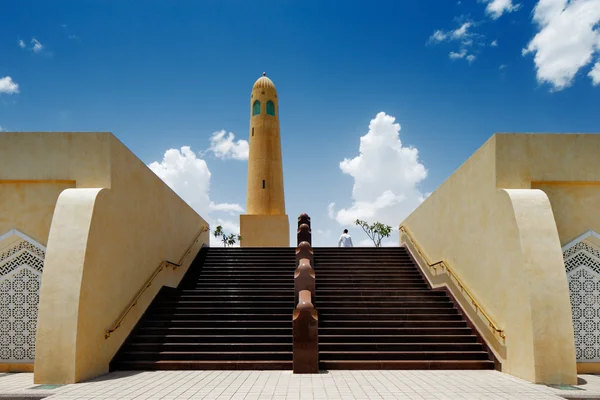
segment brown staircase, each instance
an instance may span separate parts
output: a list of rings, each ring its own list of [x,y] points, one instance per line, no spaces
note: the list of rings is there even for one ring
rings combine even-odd
[[[292,369],[292,330],[291,317],[294,306],[294,288],[295,252],[294,248],[206,248],[201,251],[177,289],[163,288],[111,363],[111,369],[131,370],[183,369]]]
[[[319,357],[321,369],[494,369],[494,363],[480,341],[444,290],[431,290],[405,248],[314,248],[314,267],[316,275],[316,307],[319,313]]]

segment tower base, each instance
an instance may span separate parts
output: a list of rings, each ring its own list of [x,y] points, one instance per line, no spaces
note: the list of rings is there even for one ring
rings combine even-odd
[[[289,228],[289,220],[287,215],[240,215],[240,234],[242,238],[241,243],[241,247],[290,247]]]

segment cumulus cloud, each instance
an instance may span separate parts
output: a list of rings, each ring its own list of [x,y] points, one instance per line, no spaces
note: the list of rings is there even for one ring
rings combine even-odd
[[[6,129],[0,125],[0,132],[6,131]]]
[[[492,47],[497,47],[498,45],[498,44],[497,40],[495,40],[491,42],[490,45]]]
[[[487,3],[486,9],[486,14],[490,16],[493,19],[497,19],[501,17],[505,13],[510,13],[518,10],[521,6],[521,4],[513,4],[513,0],[492,0]]]
[[[150,163],[148,167],[154,172],[201,216],[207,220],[213,229],[218,225],[222,225],[227,233],[239,234],[239,225],[229,219],[225,220],[214,216],[214,212],[226,213],[233,217],[245,212],[241,205],[230,203],[216,203],[210,199],[210,183],[211,173],[205,160],[198,158],[195,152],[188,146],[184,146],[179,149],[170,149],[165,152],[162,160]],[[211,235],[211,244],[213,239]]]
[[[503,64],[499,66],[499,69],[502,70],[506,68],[508,66],[505,64]]]
[[[598,61],[588,75],[592,80],[593,85],[595,86],[600,84],[600,61]]]
[[[0,93],[11,94],[15,94],[19,93],[19,85],[15,82],[14,82],[10,76],[8,76],[0,78]]]
[[[210,139],[210,146],[209,151],[213,152],[216,157],[223,159],[247,160],[249,153],[249,145],[248,141],[242,139],[235,141],[235,136],[232,132],[228,133],[224,130],[213,133]]]
[[[578,71],[591,63],[595,52],[600,51],[600,0],[539,0],[534,9],[533,20],[538,27],[538,31],[523,51],[523,55],[534,54],[534,61],[538,83],[549,83],[555,91],[561,90],[571,85]],[[595,73],[590,72],[592,80]]]
[[[337,222],[343,225],[351,225],[357,219],[366,220],[370,222],[379,221],[396,227],[411,211],[423,201],[424,197],[423,193],[419,190],[418,185],[427,176],[427,172],[423,164],[418,160],[418,152],[416,148],[403,146],[399,136],[400,130],[400,124],[396,123],[394,117],[380,111],[370,123],[368,132],[360,138],[359,156],[349,159],[345,159],[339,164],[342,172],[353,177],[352,206],[335,211],[335,204],[331,203],[328,208],[328,214],[334,216]]]
[[[18,44],[21,48],[25,48],[26,46],[25,42],[23,40],[19,40],[18,43]]]

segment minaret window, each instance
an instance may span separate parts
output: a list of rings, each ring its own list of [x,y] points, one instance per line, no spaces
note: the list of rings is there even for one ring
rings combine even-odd
[[[254,136],[254,127],[252,127],[252,131],[251,135]]]
[[[253,104],[253,111],[252,115],[255,116],[255,115],[259,115],[261,111],[261,105],[259,100],[255,100]]]
[[[265,189],[266,187],[266,182],[264,179],[262,182],[262,188]]]
[[[274,104],[270,99],[266,104],[266,111],[267,115],[275,116],[275,108]]]

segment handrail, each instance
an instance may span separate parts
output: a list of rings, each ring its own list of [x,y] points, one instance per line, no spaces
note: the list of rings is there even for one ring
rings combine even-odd
[[[105,331],[105,339],[109,338],[113,332],[117,330],[131,309],[135,306],[142,295],[152,284],[153,281],[164,268],[168,265],[173,266],[174,270],[181,266],[193,247],[199,239],[201,234],[208,231],[208,227],[204,226],[181,258],[178,264],[168,260],[163,260],[154,272],[134,298],[120,315],[110,328]]]
[[[443,259],[434,263],[431,263],[414,238],[405,225],[401,225],[399,230],[406,234],[410,241],[422,258],[423,258],[430,268],[437,272],[436,266],[440,265],[446,270],[449,275],[455,279],[459,287],[470,299],[473,306],[477,312],[481,312],[488,322],[490,327],[504,340],[506,339],[505,331],[497,326],[481,306],[452,269],[448,265]]]

